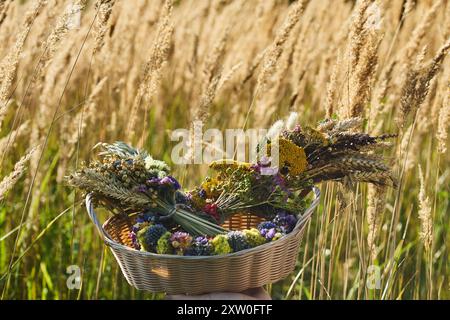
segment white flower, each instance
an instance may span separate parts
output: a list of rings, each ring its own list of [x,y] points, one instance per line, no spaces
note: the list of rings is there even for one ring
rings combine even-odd
[[[154,159],[149,155],[144,159],[145,165],[145,167],[148,171],[154,163]]]
[[[280,134],[284,127],[284,121],[282,120],[278,120],[272,125],[267,134],[267,138],[270,140],[275,139]]]
[[[291,112],[287,120],[286,121],[286,129],[291,130],[293,130],[297,124],[298,114],[297,112]]]

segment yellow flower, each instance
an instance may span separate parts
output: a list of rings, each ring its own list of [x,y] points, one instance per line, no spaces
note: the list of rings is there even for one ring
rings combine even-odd
[[[306,169],[307,165],[306,155],[304,149],[296,145],[289,140],[283,138],[279,138],[279,167],[287,169],[289,174],[293,176],[297,175],[301,173]],[[271,147],[269,143],[267,149],[270,156]]]
[[[218,191],[219,180],[216,178],[208,178],[202,183],[201,187],[206,193],[206,197],[208,198],[212,198],[217,197],[220,193],[219,189]]]
[[[172,241],[172,245],[174,248],[178,248],[180,245],[181,244],[177,241]]]
[[[220,160],[214,161],[210,164],[210,168],[214,169],[215,170],[225,172],[228,168],[237,169],[249,169],[251,166],[251,164],[246,162],[241,162],[230,159],[223,159],[225,160]]]
[[[303,130],[305,134],[308,138],[316,143],[319,143],[325,146],[328,145],[328,141],[323,133],[309,126],[305,126],[303,129]]]
[[[162,254],[167,254],[171,253],[173,249],[172,248],[169,240],[172,234],[169,232],[167,232],[158,240],[157,245],[157,253]]]
[[[277,232],[272,239],[272,241],[275,241],[279,239],[283,236],[283,234],[279,232]]]
[[[200,188],[196,188],[190,192],[191,196],[191,200],[195,207],[195,208],[200,209],[201,209],[206,205],[206,201],[205,199],[201,197],[199,193],[201,189]]]
[[[266,239],[261,235],[259,230],[255,228],[253,228],[249,229],[243,230],[244,236],[245,236],[247,241],[251,247],[255,247],[264,244],[266,241]]]

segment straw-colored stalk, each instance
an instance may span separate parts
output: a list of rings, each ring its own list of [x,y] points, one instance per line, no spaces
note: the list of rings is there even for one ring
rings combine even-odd
[[[114,5],[116,1],[114,0],[100,0],[96,3],[96,7],[98,11],[98,17],[97,17],[94,31],[95,37],[95,45],[93,50],[93,54],[101,50],[104,44],[104,38],[108,28],[108,22],[110,18]]]
[[[257,92],[260,90],[264,90],[268,80],[273,74],[278,61],[283,51],[284,45],[288,39],[290,34],[292,30],[299,21],[303,10],[303,1],[298,1],[293,4],[289,11],[288,15],[271,46],[265,54],[262,63],[262,67],[260,72],[258,76],[256,88]]]
[[[366,13],[368,9],[372,2],[371,0],[360,0],[354,14],[350,28],[350,32],[349,53],[349,63],[352,70],[356,69],[359,61],[361,51],[364,46],[366,37],[365,23],[367,18]]]
[[[412,33],[402,55],[402,61],[405,63],[401,69],[404,71],[409,67],[411,62],[414,60],[414,56],[418,51],[420,47],[421,41],[426,37],[427,33],[432,25],[433,21],[442,5],[442,0],[438,0],[433,3],[431,8],[427,11],[422,20],[420,24],[418,24]],[[405,7],[405,13],[408,8]]]
[[[96,84],[94,86],[86,102],[85,101],[86,106],[85,110],[80,112],[78,116],[79,121],[73,122],[72,136],[68,139],[68,143],[72,146],[71,151],[69,152],[70,156],[74,151],[74,146],[76,142],[80,139],[84,132],[88,124],[88,122],[93,123],[95,119],[98,112],[97,108],[96,108],[100,93],[101,93],[108,79],[109,78],[105,77]]]
[[[10,3],[11,5],[12,0],[4,0],[0,1],[0,26],[1,26],[7,16],[7,12],[9,8]]]
[[[218,71],[220,60],[224,54],[228,37],[230,29],[231,28],[227,27],[220,38],[218,38],[211,51],[207,54],[204,65],[203,70],[203,90],[206,90],[209,86],[214,76]]]
[[[15,165],[13,171],[0,182],[0,202],[5,198],[7,194],[15,185],[24,174],[26,171],[26,165],[29,160],[33,154],[37,149],[33,148],[23,156]]]
[[[438,143],[438,153],[445,154],[447,150],[448,136],[448,129],[450,125],[450,82],[448,82],[445,94],[441,108],[439,109],[438,126],[436,136]]]
[[[209,111],[209,109],[215,98],[218,87],[218,85],[220,81],[220,74],[213,78],[206,89],[206,90],[202,95],[200,99],[200,102],[195,114],[195,120],[204,121],[205,121],[208,115]]]
[[[30,122],[28,121],[23,122],[18,128],[10,132],[9,134],[2,138],[0,138],[0,149],[3,154],[7,154],[8,150],[13,144],[16,140],[24,136],[29,132],[30,126]]]
[[[367,217],[368,231],[367,240],[369,251],[372,261],[376,259],[377,255],[376,239],[380,228],[381,219],[384,209],[386,201],[386,187],[382,186],[368,185],[368,198]]]
[[[47,2],[43,0],[39,0],[34,3],[32,8],[25,14],[25,20],[21,30],[18,35],[15,43],[8,54],[3,59],[0,64],[0,70],[1,72],[0,77],[1,81],[0,90],[0,129],[1,129],[4,118],[7,113],[9,104],[9,97],[16,74],[19,63],[20,56],[21,56],[26,39],[31,29],[32,25],[42,6]]]
[[[432,217],[431,202],[429,198],[426,193],[426,189],[424,177],[421,166],[419,164],[419,177],[420,181],[419,202],[419,207],[418,216],[420,220],[421,224],[420,238],[422,241],[426,250],[428,251],[431,249],[433,240],[433,224]]]
[[[76,0],[73,4],[66,8],[65,12],[59,17],[55,26],[52,30],[45,43],[44,44],[44,48],[46,48],[45,54],[41,61],[43,64],[48,63],[58,49],[62,39],[66,36],[69,30],[70,26],[70,20],[72,19],[83,10],[86,5],[87,0]]]
[[[378,56],[377,52],[380,41],[379,34],[375,31],[370,31],[367,37],[365,45],[360,51],[358,59],[358,63],[355,67],[354,71],[351,75],[351,88],[349,94],[350,102],[348,116],[353,117],[362,116],[364,115],[365,107],[370,99],[373,78],[375,74],[378,61]]]
[[[327,93],[325,103],[326,118],[330,118],[333,116],[334,112],[337,109],[335,108],[337,101],[336,102],[337,94],[337,79],[341,57],[341,56],[342,55],[338,54],[335,64],[333,66],[329,81],[327,84]]]
[[[232,78],[235,76],[236,72],[240,69],[244,62],[240,61],[234,65],[229,69],[227,73],[226,73],[221,77],[219,82],[218,85],[218,90],[225,88],[227,84],[231,82]]]
[[[139,117],[139,111],[141,103],[144,98],[148,105],[156,92],[160,81],[162,69],[168,58],[172,35],[173,33],[173,24],[171,21],[173,5],[171,0],[166,0],[159,24],[157,33],[150,56],[146,64],[144,72],[143,79],[140,84],[131,109],[131,113],[128,128],[128,137],[130,140],[134,137],[136,124]]]
[[[399,124],[402,128],[407,121],[410,114],[415,115],[417,111],[424,101],[428,94],[431,82],[440,69],[447,54],[450,47],[450,39],[448,39],[444,45],[440,48],[428,66],[423,67],[423,58],[426,52],[426,47],[417,58],[415,66],[407,73],[404,87],[402,88],[400,112],[398,119]]]

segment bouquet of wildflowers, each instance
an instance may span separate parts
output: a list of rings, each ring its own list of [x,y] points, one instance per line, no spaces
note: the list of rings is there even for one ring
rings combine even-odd
[[[97,201],[114,212],[129,214],[144,212],[151,214],[152,218],[155,222],[162,221],[179,225],[185,230],[193,234],[202,234],[215,235],[226,231],[210,219],[208,215],[193,211],[186,203],[186,197],[180,189],[180,184],[170,174],[170,169],[165,162],[153,159],[147,152],[135,149],[122,142],[111,144],[102,143],[97,146],[103,149],[99,154],[100,159],[92,162],[87,166],[76,172],[68,177],[69,184],[92,194]]]
[[[218,173],[213,177],[207,177],[201,185],[191,192],[192,206],[209,214],[221,223],[232,215],[238,212],[249,212],[272,219],[281,210],[292,212],[302,212],[305,208],[305,197],[313,185],[325,181],[333,180],[349,185],[355,182],[367,182],[379,185],[396,186],[396,180],[390,169],[379,156],[374,155],[374,150],[389,146],[386,140],[395,136],[391,135],[371,136],[356,130],[362,126],[362,118],[352,118],[340,121],[329,119],[322,122],[315,128],[298,126],[293,120],[295,113],[286,124],[280,120],[271,129],[263,142],[269,146],[276,141],[278,145],[278,165],[274,167],[269,147],[259,150],[260,156],[257,164],[243,163],[230,160],[214,162],[209,166]]]
[[[356,130],[362,126],[362,118],[353,118],[340,121],[328,119],[318,124],[317,128],[297,126],[295,114],[290,116],[286,123],[280,120],[274,125],[258,147],[258,161],[254,163],[243,163],[230,160],[213,162],[210,166],[216,173],[213,177],[206,177],[201,185],[188,192],[183,192],[179,183],[170,174],[170,169],[165,162],[153,159],[146,151],[135,149],[122,142],[97,145],[102,149],[97,160],[68,177],[69,184],[92,194],[98,203],[115,212],[137,216],[130,236],[134,249],[164,254],[193,255],[212,255],[236,252],[277,240],[293,230],[297,222],[297,215],[306,209],[306,196],[314,185],[323,181],[333,180],[349,185],[355,182],[368,182],[380,185],[396,186],[396,181],[388,166],[375,153],[376,149],[388,146],[386,142],[392,135],[371,136]],[[220,226],[236,213],[249,213],[262,217],[264,221],[258,227],[245,230],[227,230]],[[275,164],[271,149],[262,147],[278,144],[278,158]]]
[[[173,254],[189,256],[207,256],[225,254],[239,251],[255,247],[278,239],[292,231],[297,223],[296,215],[285,212],[280,212],[270,221],[266,221],[259,224],[257,228],[230,231],[212,236],[205,235],[199,236],[193,236],[191,233],[183,231],[179,228],[169,229],[160,221],[155,221],[153,215],[149,214],[139,214],[130,235],[134,249],[163,254]]]

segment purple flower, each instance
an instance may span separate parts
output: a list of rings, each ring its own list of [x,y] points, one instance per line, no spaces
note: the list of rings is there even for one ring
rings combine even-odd
[[[129,236],[131,240],[133,246],[136,250],[140,250],[140,246],[138,241],[137,238],[136,234],[133,230],[133,232],[131,232]]]
[[[180,189],[181,187],[179,183],[174,177],[170,176],[167,176],[163,178],[159,181],[160,186],[161,185],[170,185],[176,190]]]
[[[274,228],[272,228],[267,231],[269,232],[267,232],[265,237],[267,238],[265,239],[271,240],[273,240],[271,239],[275,236],[276,232],[276,229]]]
[[[149,222],[153,220],[154,216],[152,214],[142,213],[137,216],[136,221],[137,224],[145,222]]]
[[[181,186],[177,180],[174,177],[170,176],[166,176],[160,179],[155,177],[147,180],[147,184],[152,185],[166,186],[170,186],[175,190],[177,190],[181,188]]]
[[[160,179],[155,177],[152,178],[147,180],[147,184],[154,185],[158,185],[160,183]]]
[[[274,174],[273,180],[276,185],[280,186],[283,190],[286,189],[286,185],[285,180],[278,172],[275,176]]]
[[[277,175],[278,173],[278,168],[276,167],[263,167],[260,169],[260,173],[263,175],[270,176]]]
[[[264,169],[270,166],[271,160],[269,157],[264,156],[256,162],[258,163],[253,165],[250,167],[257,172],[260,173],[261,173],[262,169]]]
[[[194,242],[197,244],[205,245],[208,244],[208,238],[204,236],[199,236],[195,238]]]
[[[185,249],[189,247],[192,241],[192,238],[188,233],[180,231],[176,231],[178,232],[173,233],[169,240],[174,248],[178,250],[184,251]]]
[[[277,226],[274,222],[270,221],[266,221],[264,222],[263,222],[258,225],[258,229],[260,230],[260,234],[264,237],[269,241],[271,241],[277,232]]]
[[[199,192],[199,196],[204,199],[205,199],[207,195],[205,190],[203,189],[202,188]]]
[[[190,247],[185,251],[185,255],[196,256],[207,256],[211,254],[212,248],[211,244],[209,242],[208,238],[204,236],[197,236],[192,242],[191,247]]]

